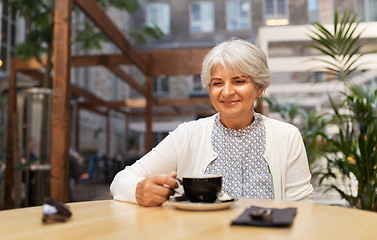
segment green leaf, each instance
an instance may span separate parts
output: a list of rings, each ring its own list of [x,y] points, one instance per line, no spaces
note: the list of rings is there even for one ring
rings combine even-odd
[[[116,8],[125,10],[130,13],[133,13],[140,8],[140,5],[138,0],[108,0],[108,2],[104,1],[103,2],[102,4],[107,7],[110,6],[112,6]]]
[[[335,10],[334,17],[334,33],[338,32],[337,31],[338,23],[338,12],[339,11]]]
[[[315,44],[309,44],[305,46],[316,50],[328,57],[335,60],[333,61],[325,60],[317,58],[312,58],[313,61],[318,61],[323,63],[323,65],[315,70],[330,71],[330,78],[342,81],[346,81],[352,73],[355,73],[361,65],[359,61],[363,55],[377,52],[377,49],[361,54],[360,53],[365,45],[365,43],[360,42],[361,36],[365,29],[360,31],[356,31],[360,25],[360,21],[356,21],[358,14],[354,14],[350,11],[345,11],[341,19],[339,21],[339,16],[337,11],[335,11],[334,18],[334,25],[333,34],[323,25],[319,23],[314,23],[313,28],[308,35]]]
[[[322,24],[318,23],[317,23],[315,24],[314,25],[315,29],[324,35],[325,38],[331,39],[333,38],[333,34],[325,28]]]
[[[155,23],[153,27],[148,26],[144,26],[143,29],[146,34],[151,37],[155,39],[161,39],[164,35],[161,29],[160,29]]]
[[[139,43],[143,44],[146,43],[146,39],[149,38],[157,39],[161,39],[165,36],[164,35],[160,28],[155,24],[153,25],[155,26],[142,26],[142,28],[140,29],[133,28],[130,34],[132,37],[134,39]]]
[[[95,49],[99,50],[102,48],[101,43],[101,42],[108,41],[108,38],[104,35],[103,35],[101,31],[91,23],[86,22],[88,23],[82,23],[83,27],[81,31],[78,32],[75,41],[79,43],[81,48],[87,50],[91,49]]]

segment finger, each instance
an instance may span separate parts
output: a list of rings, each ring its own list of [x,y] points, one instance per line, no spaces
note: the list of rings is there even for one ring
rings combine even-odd
[[[168,176],[174,179],[176,183],[175,184],[173,188],[178,188],[179,186],[178,182],[177,181],[177,173],[178,172],[174,171],[172,172],[168,175]]]
[[[171,192],[170,187],[164,185],[160,185],[155,183],[153,177],[149,177],[144,180],[141,186],[142,188],[143,197],[146,198],[152,198],[155,196],[160,196],[164,198],[166,198]]]
[[[171,172],[168,176],[174,178],[178,177],[177,176],[177,172],[175,171]]]
[[[138,183],[135,195],[137,201],[140,205],[145,206],[156,206],[160,205],[167,200],[170,195],[172,194],[172,190],[168,187],[166,187],[159,185],[154,182],[154,177],[149,177]]]
[[[142,203],[141,205],[146,206],[158,206],[165,202],[167,199],[167,197],[166,196],[162,196],[154,194],[150,194],[149,197],[144,197],[142,200],[143,205]]]
[[[153,190],[153,182],[151,182],[148,178],[139,182],[137,185],[135,193],[136,200],[139,205],[149,207],[161,205],[164,201],[161,196],[155,194]]]
[[[150,189],[150,191],[153,195],[165,197],[165,198],[170,195],[171,195],[174,190],[175,189],[169,188],[171,187],[157,185],[156,186]]]
[[[169,199],[169,197],[157,196],[153,199],[152,200],[152,206],[159,206],[161,205]]]
[[[175,188],[177,187],[177,183],[174,177],[172,177],[168,175],[158,175],[151,177],[151,179],[155,184],[168,187],[171,188]]]

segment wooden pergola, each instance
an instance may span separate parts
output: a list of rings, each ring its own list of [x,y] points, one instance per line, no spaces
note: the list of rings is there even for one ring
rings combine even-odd
[[[55,2],[53,72],[52,109],[52,127],[51,132],[52,136],[51,149],[50,196],[60,201],[67,202],[69,198],[69,165],[68,158],[70,143],[70,119],[71,113],[70,100],[72,95],[85,98],[86,102],[78,104],[79,109],[86,109],[107,116],[109,126],[109,109],[121,112],[127,116],[144,115],[146,128],[146,149],[150,150],[152,146],[152,119],[154,115],[210,114],[212,114],[214,110],[182,110],[181,107],[210,104],[209,98],[205,97],[185,99],[156,99],[152,94],[152,76],[163,75],[200,74],[202,60],[208,49],[204,48],[151,51],[145,52],[137,51],[124,36],[95,0],[61,0]],[[9,77],[7,145],[5,192],[4,207],[8,209],[13,208],[12,195],[12,188],[14,183],[13,174],[13,167],[19,156],[17,150],[18,141],[16,95],[17,73],[22,73],[39,80],[43,79],[42,65],[34,59],[30,60],[12,59],[10,66]],[[106,101],[85,90],[70,84],[71,67],[88,67],[90,66],[104,66],[145,98],[139,99],[126,99],[122,101]],[[122,54],[71,56],[71,15],[74,2],[120,50]],[[145,87],[125,72],[119,65],[133,65],[140,69],[146,77]],[[170,107],[171,111],[154,111],[153,106],[161,106]],[[135,108],[145,108],[143,112],[131,110]],[[107,111],[99,110],[99,106],[106,107]]]

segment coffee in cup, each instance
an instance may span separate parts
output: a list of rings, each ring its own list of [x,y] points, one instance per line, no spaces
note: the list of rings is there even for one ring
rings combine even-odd
[[[191,202],[195,202],[212,203],[216,201],[218,195],[221,191],[222,183],[222,176],[214,174],[199,174],[195,175],[191,175],[183,176],[182,180],[182,184],[184,189],[185,194]]]

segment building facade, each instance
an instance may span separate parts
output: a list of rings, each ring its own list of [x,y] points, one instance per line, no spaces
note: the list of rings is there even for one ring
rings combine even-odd
[[[334,8],[341,12],[351,9],[359,13],[359,17],[367,22],[373,22],[377,20],[377,0],[211,0],[179,0],[140,0],[141,7],[135,14],[129,15],[115,9],[109,9],[108,14],[119,28],[132,41],[130,34],[133,28],[139,28],[145,25],[153,26],[157,25],[165,35],[159,40],[148,38],[146,44],[141,44],[134,41],[135,46],[140,50],[150,50],[184,48],[201,47],[211,47],[220,42],[235,37],[245,39],[258,44],[267,52],[272,73],[272,84],[268,93],[272,96],[282,97],[295,102],[290,96],[300,96],[297,91],[302,91],[304,85],[297,85],[295,92],[289,91],[281,92],[281,89],[289,89],[291,84],[311,83],[300,72],[280,69],[285,65],[277,61],[288,57],[310,55],[310,51],[302,47],[306,40],[299,40],[302,33],[302,26],[307,26],[310,22],[317,21],[326,24],[332,24]],[[144,152],[144,131],[143,118],[127,117],[114,111],[110,112],[111,125],[110,150],[103,144],[105,140],[105,127],[106,117],[87,110],[76,111],[78,105],[82,99],[75,99],[72,103],[73,114],[72,123],[72,134],[76,131],[74,122],[76,113],[80,117],[80,139],[71,138],[72,147],[79,145],[81,151],[97,151],[100,155],[107,154],[111,156],[119,154],[125,155],[130,145],[136,144],[140,152]],[[102,67],[72,68],[72,84],[88,91],[106,100],[120,100],[128,98],[141,98],[141,96],[122,81]],[[153,77],[153,93],[156,98],[189,98],[193,96],[207,96],[206,92],[201,85],[200,76],[184,75],[173,76],[162,75]],[[16,43],[24,39],[25,23],[23,19],[10,15],[8,10],[2,4],[1,41],[1,56],[2,64],[0,74],[0,88],[6,89],[6,79],[9,60],[13,53],[13,48]],[[154,144],[156,144],[180,123],[201,117],[194,115],[178,115],[173,117],[169,116],[157,116],[153,117]],[[134,67],[124,67],[126,71],[143,86],[146,78]],[[111,44],[103,44],[102,53],[120,53],[118,49]],[[88,54],[80,45],[75,45],[71,55]],[[84,14],[75,14],[73,22],[87,21]],[[310,105],[307,106],[320,110],[322,106]],[[126,134],[131,137],[131,144],[126,141]],[[129,129],[127,134],[125,122],[129,122]],[[264,32],[268,32],[268,37],[264,37]],[[291,29],[301,26],[297,31]],[[263,48],[267,42],[269,47]],[[311,98],[306,102],[314,102]]]
[[[326,82],[326,74],[322,72],[313,72],[307,73],[308,68],[298,67],[299,61],[304,61],[306,57],[313,56],[318,53],[304,46],[311,41],[306,35],[312,22],[319,22],[323,24],[332,24],[335,8],[341,16],[347,10],[358,13],[358,18],[366,23],[370,29],[365,39],[373,40],[376,36],[372,33],[377,19],[377,0],[220,0],[212,1],[184,0],[180,1],[168,0],[143,0],[141,9],[131,17],[130,22],[135,28],[144,25],[159,26],[165,35],[163,39],[159,40],[149,39],[146,45],[135,44],[140,49],[165,49],[193,47],[211,47],[220,42],[235,37],[241,38],[257,44],[266,52],[272,74],[272,83],[270,89],[265,93],[271,96],[285,99],[290,102],[298,102],[306,108],[320,111],[326,107],[327,96],[326,92],[335,90],[332,85],[317,87],[323,90],[303,91],[313,82]],[[193,81],[193,85],[201,80],[186,76],[187,81]],[[175,76],[166,76],[171,81],[169,85],[172,89]],[[316,98],[323,99],[318,103],[313,104]],[[370,81],[375,81],[373,77],[368,76]],[[184,93],[179,92],[178,96],[185,96]],[[291,61],[292,57],[297,57],[296,61]],[[371,43],[370,48],[377,48]],[[290,90],[290,84],[295,84]],[[309,94],[313,98],[308,98]]]

